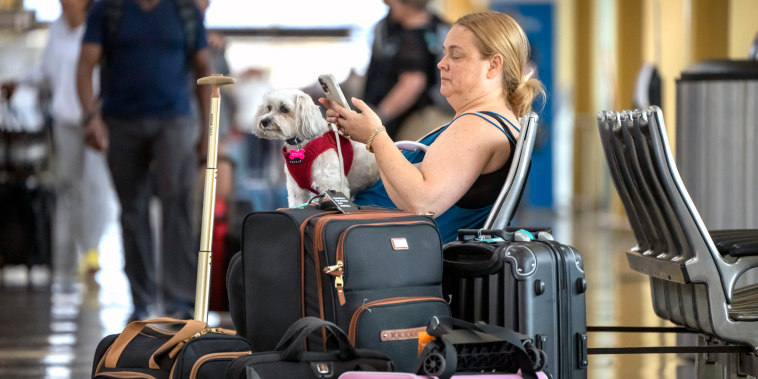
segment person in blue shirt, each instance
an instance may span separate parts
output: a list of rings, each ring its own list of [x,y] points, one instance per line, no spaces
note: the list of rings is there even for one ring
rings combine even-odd
[[[192,226],[192,193],[197,175],[198,155],[206,152],[207,138],[198,138],[206,135],[210,93],[207,86],[197,86],[195,91],[200,109],[200,121],[191,116],[189,74],[199,78],[210,74],[206,35],[200,11],[192,0],[105,0],[95,2],[88,15],[77,71],[77,90],[84,114],[85,140],[90,146],[107,152],[108,163],[120,204],[124,259],[124,270],[130,285],[134,310],[130,320],[147,318],[149,307],[156,305],[160,293],[165,301],[165,312],[177,318],[191,318],[195,294],[197,247]],[[157,194],[161,207],[161,220],[159,242],[160,273],[156,272],[149,204],[153,193]],[[100,99],[94,98],[92,90],[92,70],[104,57]]]
[[[490,211],[506,177],[519,128],[518,118],[530,112],[533,99],[544,92],[541,82],[533,77],[528,65],[529,44],[524,32],[514,19],[504,13],[488,11],[463,16],[453,24],[444,42],[444,56],[437,65],[440,71],[441,93],[455,110],[455,116],[451,122],[431,132],[419,141],[429,146],[426,151],[403,152],[396,147],[375,112],[361,100],[353,98],[352,103],[360,112],[349,110],[322,98],[320,102],[327,108],[327,121],[334,123],[354,140],[365,143],[368,150],[374,152],[380,171],[380,179],[374,186],[356,194],[355,203],[398,208],[413,212],[434,214],[443,240],[447,242],[455,239],[458,229],[481,227]]]

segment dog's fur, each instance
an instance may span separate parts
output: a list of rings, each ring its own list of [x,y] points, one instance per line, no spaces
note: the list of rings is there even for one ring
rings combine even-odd
[[[257,111],[252,132],[260,138],[283,140],[286,150],[303,148],[308,142],[331,131],[318,106],[305,92],[295,89],[273,90],[266,94]],[[358,190],[366,188],[378,180],[379,172],[374,155],[366,150],[365,145],[351,140],[354,152],[352,165],[346,180],[347,187],[343,186],[337,153],[335,149],[329,149],[316,158],[311,168],[312,187],[322,193],[327,190],[336,190],[349,197]],[[285,166],[286,183],[288,194],[288,205],[294,207],[305,203],[315,195],[311,191],[299,187]],[[297,136],[302,142],[298,145],[289,145],[285,141]]]

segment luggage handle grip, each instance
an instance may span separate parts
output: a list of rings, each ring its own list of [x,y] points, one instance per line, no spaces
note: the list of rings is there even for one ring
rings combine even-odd
[[[503,263],[497,251],[493,249],[489,254],[488,258],[480,260],[460,261],[453,260],[444,255],[444,250],[443,253],[443,270],[447,275],[452,274],[455,276],[476,277],[487,276],[497,272],[502,269]],[[463,251],[460,255],[474,256],[473,253]]]
[[[338,340],[340,357],[343,360],[351,359],[357,356],[357,352],[342,329],[330,322],[314,317],[304,317],[297,321],[287,330],[282,338],[275,348],[276,351],[281,351],[281,359],[285,361],[299,362],[304,352],[305,342],[307,337],[317,330],[324,328]]]
[[[136,321],[129,323],[113,343],[106,353],[105,364],[105,368],[116,368],[117,363],[125,347],[148,325],[173,324],[185,324],[179,331],[152,354],[150,358],[149,365],[150,369],[158,369],[159,367],[154,358],[161,353],[169,350],[182,341],[190,338],[204,329],[208,325],[204,322],[196,320],[183,320],[165,317],[141,321]]]

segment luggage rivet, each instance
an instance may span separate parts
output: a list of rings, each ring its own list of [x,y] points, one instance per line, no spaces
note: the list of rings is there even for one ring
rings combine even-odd
[[[587,288],[587,283],[585,278],[578,278],[576,281],[577,292],[580,293],[580,294],[585,292]]]
[[[535,293],[537,296],[542,295],[545,291],[545,283],[541,280],[536,280],[534,284],[534,287]]]

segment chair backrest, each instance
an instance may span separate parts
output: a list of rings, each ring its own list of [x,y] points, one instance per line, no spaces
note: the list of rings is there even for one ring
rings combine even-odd
[[[659,316],[728,341],[745,342],[754,347],[758,346],[758,327],[733,319],[728,312],[733,303],[735,282],[745,271],[758,266],[758,257],[724,257],[718,251],[680,177],[670,148],[661,110],[656,106],[643,111],[601,112],[597,118],[602,144],[612,178],[625,209],[638,245],[626,254],[631,269],[650,276],[654,309]]]
[[[514,150],[512,153],[513,159],[504,184],[483,227],[485,229],[505,229],[508,225],[513,216],[522,196],[531,165],[531,158],[539,126],[537,114],[532,112],[522,117],[519,121],[521,125],[520,133]]]

